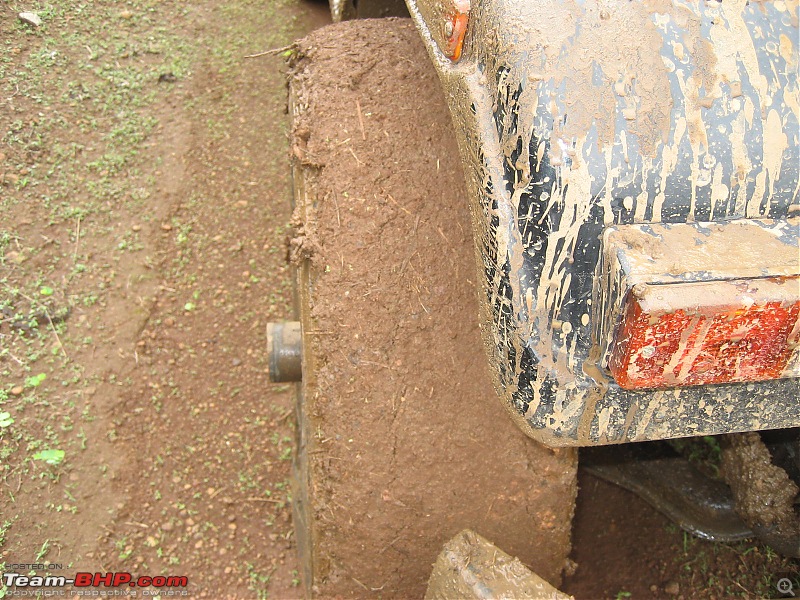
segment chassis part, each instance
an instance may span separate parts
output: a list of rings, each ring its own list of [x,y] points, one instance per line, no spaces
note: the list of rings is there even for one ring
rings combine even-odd
[[[285,322],[267,323],[267,346],[270,381],[275,382],[296,382],[302,380],[302,335],[300,323],[292,320],[292,322]]]
[[[733,492],[737,511],[758,536],[782,555],[800,558],[800,516],[795,505],[800,490],[784,469],[773,464],[771,453],[757,432],[725,436],[722,456],[723,473]]]
[[[626,445],[608,448],[588,449],[581,451],[581,466],[594,475],[633,492],[685,530],[704,539],[719,542],[730,542],[752,537],[753,533],[735,511],[734,502],[730,489],[721,481],[711,479],[694,468],[685,458],[675,455],[663,442],[651,442],[630,447]]]
[[[759,433],[730,434],[720,437],[722,450],[720,466],[713,460],[699,469],[693,462],[698,460],[697,450],[687,446],[677,455],[672,443],[659,442],[586,449],[581,452],[581,466],[594,475],[635,493],[683,529],[701,538],[717,542],[731,542],[755,536],[783,555],[793,557],[800,555],[800,514],[797,509],[800,475],[800,438],[796,429]]]
[[[463,180],[449,115],[421,43],[410,21],[391,20],[346,22],[318,31],[299,43],[290,84],[293,125],[293,165],[297,204],[292,254],[298,269],[299,315],[303,330],[303,377],[298,405],[298,446],[293,497],[298,544],[306,587],[311,595],[422,597],[431,565],[444,543],[464,528],[475,529],[530,566],[545,579],[557,585],[569,548],[569,533],[576,491],[576,452],[571,449],[548,450],[526,438],[496,406],[478,329],[473,254],[469,220],[463,209]]]

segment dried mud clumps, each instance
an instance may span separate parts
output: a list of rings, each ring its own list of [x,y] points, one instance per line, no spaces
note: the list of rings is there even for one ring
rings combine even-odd
[[[723,473],[734,494],[737,512],[759,537],[780,553],[789,556],[800,557],[800,519],[794,507],[794,502],[800,490],[783,469],[773,464],[769,451],[757,431],[726,436],[722,455]]]

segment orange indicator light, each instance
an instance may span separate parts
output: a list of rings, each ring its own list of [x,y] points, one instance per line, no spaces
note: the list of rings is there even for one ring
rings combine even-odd
[[[453,6],[453,10],[445,16],[444,27],[444,33],[445,43],[444,54],[454,62],[458,61],[462,53],[464,40],[468,23],[470,6],[469,0],[457,0]]]

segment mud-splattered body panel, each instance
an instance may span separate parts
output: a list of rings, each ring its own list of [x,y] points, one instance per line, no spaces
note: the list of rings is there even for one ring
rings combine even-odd
[[[796,377],[764,382],[670,387],[656,391],[623,390],[603,362],[598,333],[605,302],[598,272],[604,230],[624,224],[719,222],[757,218],[783,221],[798,208],[798,2],[691,2],[654,0],[626,2],[491,0],[471,3],[462,59],[456,63],[444,56],[436,9],[426,0],[408,3],[436,64],[449,99],[467,175],[483,293],[485,343],[497,375],[497,389],[525,431],[550,445],[586,445],[800,425],[799,388]],[[797,248],[797,226],[790,226],[786,243]]]

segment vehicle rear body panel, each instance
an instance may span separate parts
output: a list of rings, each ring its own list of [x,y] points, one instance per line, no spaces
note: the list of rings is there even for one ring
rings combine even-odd
[[[745,219],[768,219],[783,231],[781,242],[798,258],[797,224],[786,219],[798,213],[798,10],[798,2],[691,2],[652,0],[625,2],[489,0],[471,4],[462,57],[455,63],[444,54],[448,40],[440,18],[447,17],[441,0],[408,0],[408,4],[437,67],[451,107],[467,176],[482,286],[484,338],[496,375],[496,388],[519,424],[529,435],[552,446],[604,444],[800,425],[800,388],[796,375],[768,381],[669,387],[662,381],[656,390],[631,390],[620,387],[607,367],[603,325],[609,302],[601,274],[604,234],[609,227],[654,223],[721,223]],[[784,275],[800,275],[799,257]],[[790,281],[790,295],[798,296],[797,280]],[[769,272],[771,256],[760,257]],[[720,257],[709,255],[709,264],[720,263]]]

